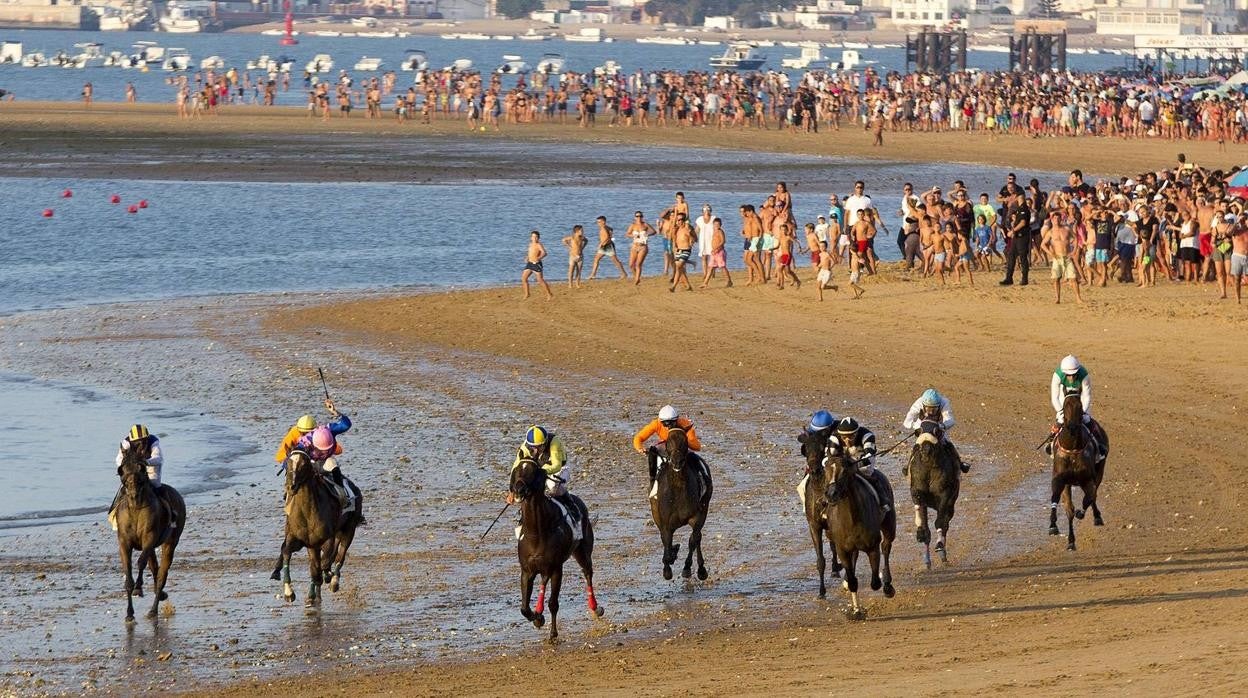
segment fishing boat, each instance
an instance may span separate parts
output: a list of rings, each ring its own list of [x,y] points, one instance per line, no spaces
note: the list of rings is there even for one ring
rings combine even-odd
[[[710,58],[710,66],[717,69],[738,70],[756,70],[762,67],[766,62],[766,56],[756,51],[754,45],[749,43],[735,42],[728,46],[722,55]]]

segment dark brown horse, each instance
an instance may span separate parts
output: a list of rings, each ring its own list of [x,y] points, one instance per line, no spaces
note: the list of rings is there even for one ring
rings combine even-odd
[[[831,431],[815,432],[804,430],[798,437],[802,454],[806,461],[807,476],[803,485],[802,499],[809,530],[816,554],[816,562],[819,579],[819,598],[826,598],[825,572],[826,562],[823,547],[824,535],[829,526],[826,514],[824,493],[831,482],[830,470],[824,467],[824,462]],[[839,578],[841,566],[829,532],[828,539],[829,551],[832,557],[833,575]]]
[[[320,604],[320,588],[325,578],[329,578],[331,591],[338,592],[342,567],[363,513],[362,493],[352,482],[346,481],[354,494],[356,505],[354,511],[344,513],[337,494],[328,482],[328,477],[305,451],[291,451],[284,465],[286,473],[285,534],[277,567],[270,578],[283,581],[283,597],[288,603],[296,599],[290,577],[290,557],[304,547],[308,550],[310,578],[309,596],[304,605],[310,607]]]
[[[700,581],[708,578],[701,546],[702,534],[713,492],[713,485],[709,475],[700,468],[689,468],[689,450],[685,432],[679,428],[671,428],[666,439],[664,456],[666,460],[656,474],[657,495],[650,498],[652,518],[660,533],[664,551],[664,579],[672,580],[671,566],[678,556],[680,545],[672,542],[674,532],[687,525],[692,528],[688,542],[688,551],[682,574],[687,579],[691,577],[693,559],[696,553],[698,567],[697,576]]]
[[[960,475],[959,464],[950,449],[941,443],[942,434],[940,424],[933,420],[923,420],[920,425],[919,435],[913,448],[906,468],[915,514],[916,540],[925,545],[924,560],[927,568],[931,569],[931,533],[928,522],[928,509],[936,510],[936,550],[942,562],[947,563],[946,537],[949,525],[954,515],[960,488]]]
[[[144,569],[150,566],[154,581],[154,601],[146,616],[156,618],[159,602],[167,598],[165,587],[174,552],[185,526],[186,510],[183,498],[172,486],[165,485],[157,492],[148,477],[146,465],[147,454],[140,448],[130,448],[124,452],[122,463],[119,469],[123,492],[115,510],[119,550],[126,577],[127,607],[126,622],[134,622],[133,596],[143,596],[142,581]],[[136,574],[132,574],[132,551],[140,551]],[[160,563],[158,568],[156,547],[161,547]]]
[[[1102,441],[1099,445],[1091,430],[1083,421],[1084,414],[1080,394],[1071,394],[1064,399],[1062,422],[1053,440],[1052,457],[1051,505],[1049,535],[1061,535],[1057,523],[1057,507],[1059,500],[1063,501],[1068,521],[1068,550],[1076,550],[1074,519],[1084,519],[1085,511],[1089,509],[1093,512],[1095,525],[1102,526],[1104,522],[1097,504],[1097,493],[1102,480],[1109,447],[1108,436],[1100,429]],[[1084,492],[1081,508],[1074,508],[1072,486],[1077,486]]]
[[[597,602],[594,591],[592,555],[594,543],[594,534],[586,506],[581,499],[569,493],[561,497],[565,504],[560,504],[546,495],[546,473],[532,458],[523,458],[511,473],[509,489],[520,505],[521,523],[517,552],[521,570],[520,579],[523,617],[539,628],[543,627],[547,585],[550,585],[549,607],[551,619],[550,642],[558,639],[557,618],[564,563],[572,556],[581,568],[586,580],[587,602],[591,617],[601,617],[605,609]],[[538,575],[542,577],[535,610],[530,607],[534,580]],[[564,514],[567,503],[575,508],[574,517],[576,521],[570,522]],[[580,537],[575,536],[572,526],[579,526]]]
[[[858,463],[847,458],[843,450],[833,449],[828,451],[826,467],[830,468],[832,481],[825,492],[830,537],[845,569],[844,587],[851,595],[850,617],[860,620],[865,619],[866,613],[858,601],[858,581],[855,571],[858,554],[863,551],[867,554],[871,568],[871,589],[876,590],[882,589],[888,599],[894,596],[889,558],[896,531],[896,517],[893,511],[885,512],[883,506],[871,484],[858,474]]]

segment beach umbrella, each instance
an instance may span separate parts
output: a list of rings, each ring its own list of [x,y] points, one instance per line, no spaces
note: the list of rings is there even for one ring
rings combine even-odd
[[[1227,191],[1231,196],[1248,199],[1248,169],[1237,172],[1227,180]]]

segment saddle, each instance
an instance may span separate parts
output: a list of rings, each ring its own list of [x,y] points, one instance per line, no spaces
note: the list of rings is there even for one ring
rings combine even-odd
[[[574,505],[570,493],[559,497],[548,498],[559,509],[565,524],[569,529],[574,543],[583,540],[584,530],[580,509]],[[515,528],[516,540],[523,540],[523,526],[518,524]],[[563,502],[563,497],[568,497],[567,503]]]

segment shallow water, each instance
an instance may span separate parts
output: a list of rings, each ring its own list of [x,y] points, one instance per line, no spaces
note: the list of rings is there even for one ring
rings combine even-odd
[[[516,54],[534,66],[545,52],[563,53],[569,70],[586,72],[612,58],[627,70],[668,68],[682,70],[709,70],[709,58],[722,54],[725,46],[665,46],[624,41],[594,44],[555,40],[546,42],[445,40],[435,36],[414,36],[406,38],[377,38],[319,37],[308,35],[316,25],[298,25],[296,29],[304,32],[295,48],[278,46],[279,37],[238,33],[174,35],[146,32],[107,32],[8,30],[3,39],[23,42],[25,53],[42,50],[49,59],[61,49],[72,55],[78,52],[72,45],[83,42],[102,42],[105,55],[115,50],[130,54],[135,41],[153,41],[162,46],[187,48],[198,66],[200,60],[216,54],[241,70],[259,54],[288,55],[299,58],[289,92],[279,92],[279,104],[301,105],[307,102],[302,79],[303,66],[316,54],[328,53],[336,60],[333,71],[322,76],[333,80],[341,69],[351,73],[358,79],[370,75],[352,70],[361,56],[379,57],[386,61],[383,70],[397,69],[406,49],[425,49],[431,66],[438,69],[460,58],[473,59],[476,69],[489,72],[501,64],[504,54]],[[0,89],[12,90],[20,100],[78,100],[84,82],[93,82],[97,100],[123,101],[127,80],[135,84],[139,101],[172,103],[174,90],[164,82],[172,74],[159,69],[146,72],[101,67],[97,64],[82,70],[55,67],[29,68],[8,65],[0,66]],[[869,49],[859,51],[863,61],[878,61],[874,67],[881,72],[906,68],[903,49]],[[1104,55],[1070,55],[1070,65],[1077,70],[1100,70],[1124,64],[1124,57]],[[1006,68],[1009,54],[972,51],[967,58],[969,67],[994,70]],[[800,49],[777,46],[765,49],[769,68],[779,69],[782,56],[797,55]],[[405,90],[414,73],[398,72],[398,82]],[[836,61],[840,57],[840,49],[826,49],[824,54]]]
[[[901,182],[952,184],[947,166],[848,162],[836,159],[769,155],[760,175],[748,170],[733,173],[741,161],[760,157],[731,151],[675,151],[688,160],[700,159],[707,172],[725,172],[713,187],[691,182],[664,190],[646,178],[673,149],[623,148],[608,151],[618,171],[635,171],[610,181],[587,179],[580,186],[490,182],[465,184],[200,182],[90,179],[0,178],[0,218],[9,222],[0,232],[8,256],[0,267],[0,313],[92,303],[230,293],[488,285],[517,281],[530,230],[541,230],[550,258],[546,264],[551,281],[565,276],[567,255],[559,241],[576,224],[583,224],[591,240],[596,240],[595,216],[605,215],[615,230],[618,249],[627,256],[624,232],[636,208],[652,220],[673,201],[673,188],[683,188],[695,216],[706,202],[724,219],[730,268],[741,268],[739,204],[760,204],[779,178],[790,180],[798,223],[812,222],[826,210],[827,191],[847,192],[856,178],[866,179],[885,224],[875,247],[882,260],[899,259],[895,239]],[[603,150],[585,146],[539,146],[528,158],[590,162],[604,160]],[[1002,169],[959,165],[957,175],[974,191],[993,191],[1004,178]],[[471,153],[479,157],[525,158],[524,146],[503,144]],[[661,258],[654,252],[646,262],[652,275],[662,271]],[[131,215],[126,208],[141,201],[150,205]],[[604,259],[608,278],[618,272]],[[53,218],[40,217],[45,208],[54,209]],[[64,189],[72,190],[73,198],[60,198]],[[114,193],[122,203],[108,203]]]

